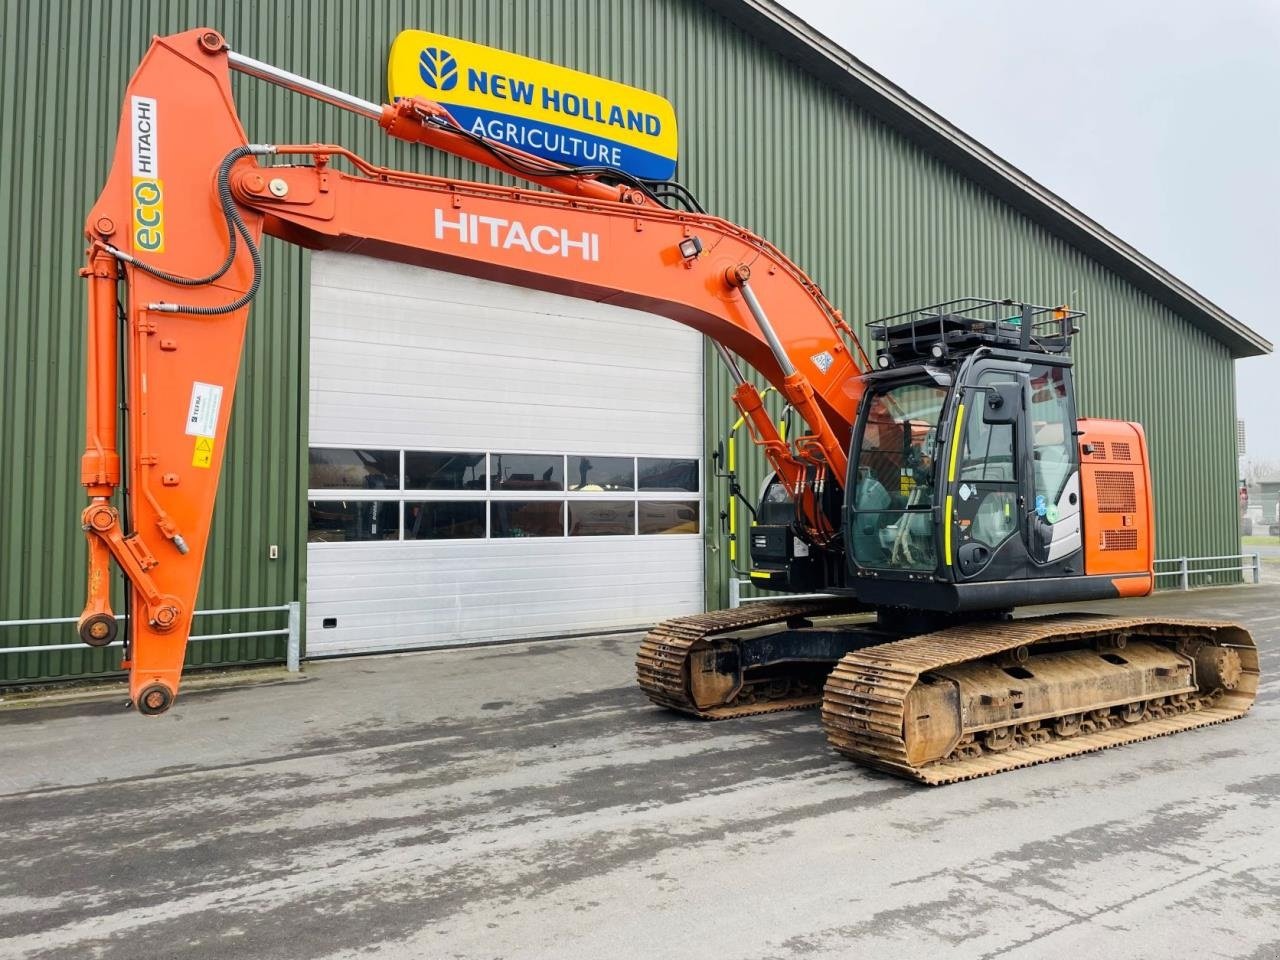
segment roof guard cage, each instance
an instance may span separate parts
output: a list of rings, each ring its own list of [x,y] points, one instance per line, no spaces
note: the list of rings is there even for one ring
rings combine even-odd
[[[1065,306],[1040,306],[1007,299],[960,298],[883,318],[868,324],[870,338],[877,348],[877,366],[883,368],[923,359],[938,361],[964,356],[983,346],[1000,347],[1037,353],[1060,354],[1069,352],[1072,337],[1080,331],[1076,322],[1085,316],[1084,312],[1071,310]]]

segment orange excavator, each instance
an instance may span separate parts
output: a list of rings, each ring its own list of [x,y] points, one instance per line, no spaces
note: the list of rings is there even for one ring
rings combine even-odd
[[[232,51],[218,31],[199,29],[155,40],[128,85],[112,169],[86,224],[89,297],[85,529],[89,548],[88,599],[77,629],[86,644],[105,646],[118,634],[108,586],[112,559],[129,581],[131,610],[124,642],[132,703],[146,716],[164,713],[176,697],[210,527],[249,307],[261,283],[263,233],[309,248],[356,252],[655,313],[700,330],[713,343],[736,385],[732,398],[772,470],[749,527],[753,583],[783,595],[774,601],[666,621],[646,636],[636,659],[639,685],[653,702],[711,720],[820,704],[830,743],[852,759],[929,783],[943,783],[1231,719],[1249,710],[1258,682],[1258,656],[1248,632],[1230,623],[1086,615],[1012,618],[1016,606],[1147,595],[1153,588],[1154,524],[1145,435],[1138,424],[1076,417],[1070,350],[1082,314],[1007,300],[956,300],[872,323],[875,363],[812,279],[771,244],[731,222],[706,214],[680,184],[639,180],[618,169],[565,167],[473,134],[435,102],[416,98],[378,105]],[[365,116],[396,138],[418,142],[511,174],[541,189],[522,189],[426,176],[374,166],[339,146],[250,144],[238,119],[229,82],[233,69]],[[784,440],[740,363],[760,371],[806,426]],[[126,385],[127,438],[117,438],[118,378]]]

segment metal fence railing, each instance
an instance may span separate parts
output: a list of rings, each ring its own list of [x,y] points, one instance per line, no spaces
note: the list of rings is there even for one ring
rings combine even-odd
[[[1261,583],[1261,557],[1259,553],[1253,553],[1214,557],[1184,557],[1155,560],[1156,569],[1154,574],[1156,578],[1176,576],[1180,578],[1180,590],[1190,590],[1192,578],[1202,575],[1232,572],[1239,572],[1242,578],[1251,573],[1254,585]],[[798,599],[816,599],[831,595],[818,593],[797,595],[789,594],[773,594],[761,596],[742,596],[742,588],[751,584],[748,578],[729,577],[729,606],[734,609],[746,603],[768,600]],[[1207,567],[1199,565],[1207,563],[1221,564],[1226,561],[1234,561],[1228,565]],[[1177,564],[1176,569],[1160,570],[1160,565]]]
[[[1157,567],[1155,574],[1157,578],[1178,576],[1181,590],[1191,590],[1191,579],[1199,575],[1238,572],[1242,578],[1251,572],[1253,584],[1261,583],[1261,554],[1256,553],[1208,557],[1184,557],[1155,560]],[[1198,565],[1208,563],[1221,564],[1230,560],[1229,565],[1206,567]],[[1176,568],[1163,570],[1158,568],[1161,565],[1176,564]]]
[[[301,630],[300,602],[294,601],[275,606],[231,608],[196,611],[193,616],[197,618],[218,615],[276,613],[287,613],[287,626],[273,629],[198,634],[189,636],[189,642],[224,639],[278,636],[286,637],[286,667],[291,672],[299,671]],[[0,647],[0,654],[39,653],[66,650],[80,650],[103,649],[90,647],[81,642]],[[77,623],[78,617],[0,620],[0,629]],[[123,640],[116,640],[105,647],[121,647]],[[125,621],[124,615],[116,615],[116,620]]]

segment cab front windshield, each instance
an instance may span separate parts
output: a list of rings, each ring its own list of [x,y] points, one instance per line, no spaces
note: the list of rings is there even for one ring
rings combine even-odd
[[[869,397],[856,467],[852,540],[854,557],[860,566],[928,572],[936,567],[937,558],[932,516],[935,485],[939,476],[935,461],[941,449],[938,427],[947,397],[947,389],[932,381],[897,385]]]

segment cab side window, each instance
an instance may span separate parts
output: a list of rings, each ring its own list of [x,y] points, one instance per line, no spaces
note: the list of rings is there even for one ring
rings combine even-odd
[[[936,481],[937,430],[947,396],[947,388],[931,381],[899,384],[869,398],[859,437],[853,524],[853,554],[858,563],[865,566],[929,571],[938,565],[932,512]]]
[[[1014,463],[1014,426],[1010,424],[988,424],[984,422],[981,403],[975,403],[966,419],[959,476],[961,480],[1013,483],[1017,480]],[[986,371],[978,378],[978,386],[991,386],[999,382],[1009,382],[1011,374],[1000,371]]]
[[[962,539],[970,539],[995,548],[1017,531],[1016,495],[1018,479],[1015,456],[1015,429],[1013,424],[985,424],[982,414],[981,393],[977,393],[963,426],[956,491],[961,504],[958,514],[963,528]],[[979,375],[977,385],[987,387],[1012,380],[1015,375],[1008,371],[988,370]]]
[[[1034,495],[1049,504],[1057,503],[1068,480],[1075,470],[1074,423],[1066,368],[1035,365],[1032,369],[1030,381],[1030,421],[1034,471]]]

